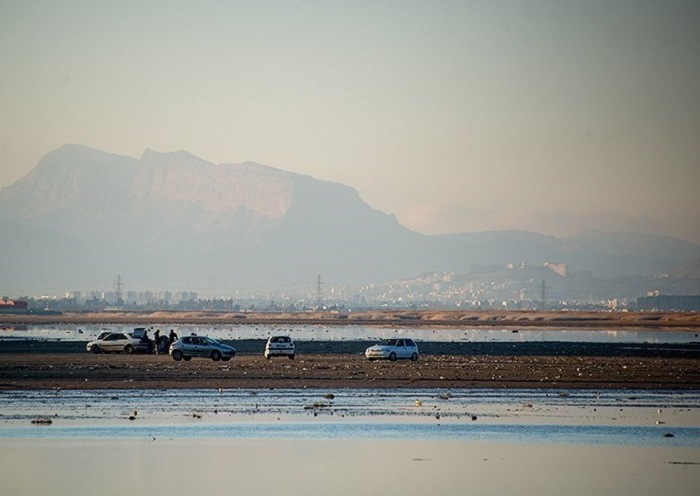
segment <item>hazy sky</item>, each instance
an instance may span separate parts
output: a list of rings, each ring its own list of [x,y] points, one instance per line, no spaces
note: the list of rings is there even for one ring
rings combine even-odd
[[[159,151],[187,150],[214,163],[251,161],[353,186],[370,206],[396,215],[403,225],[424,233],[520,228],[560,235],[586,228],[637,230],[677,235],[700,243],[700,2],[691,0],[413,1],[67,1],[0,0],[0,188],[12,183],[34,167],[42,155],[68,142],[140,158],[146,146]]]

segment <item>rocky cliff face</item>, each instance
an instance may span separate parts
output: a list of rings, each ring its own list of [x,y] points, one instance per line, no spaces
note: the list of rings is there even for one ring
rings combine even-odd
[[[0,208],[6,221],[69,237],[73,246],[79,246],[84,259],[101,259],[97,267],[85,268],[92,272],[102,272],[108,267],[110,273],[133,271],[132,279],[151,278],[185,287],[195,284],[248,285],[267,285],[267,280],[293,282],[303,278],[311,281],[317,272],[361,274],[381,269],[387,250],[392,249],[396,235],[420,237],[398,225],[395,219],[364,204],[355,190],[339,184],[324,182],[255,163],[215,165],[186,152],[160,153],[147,149],[140,159],[115,155],[76,145],[66,145],[45,156],[31,173],[0,192]],[[21,248],[6,245],[6,251],[16,251],[21,258]],[[399,270],[401,261],[386,264]],[[357,263],[366,264],[361,270]]]
[[[243,208],[268,219],[280,219],[285,216],[290,207],[294,192],[294,179],[292,174],[253,163],[215,165],[202,160],[186,152],[162,153],[146,150],[142,157],[134,178],[131,195],[134,199],[157,204],[174,204],[185,205],[211,213],[224,214]]]

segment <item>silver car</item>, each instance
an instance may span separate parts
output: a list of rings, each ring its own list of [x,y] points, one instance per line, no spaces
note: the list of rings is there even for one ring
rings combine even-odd
[[[365,357],[371,361],[378,359],[388,359],[392,361],[399,359],[409,359],[413,361],[417,361],[419,357],[419,352],[416,343],[411,339],[386,339],[370,347],[365,352]]]
[[[192,335],[183,337],[171,344],[169,353],[175,361],[183,360],[188,361],[193,357],[199,357],[210,358],[214,361],[230,361],[235,355],[236,351],[233,347],[221,343],[213,339],[203,336]]]
[[[137,352],[142,352],[146,353],[150,351],[151,344],[148,340],[144,340],[136,337],[129,333],[115,332],[103,332],[97,339],[87,343],[86,350],[93,353],[110,352],[125,352],[131,354]]]

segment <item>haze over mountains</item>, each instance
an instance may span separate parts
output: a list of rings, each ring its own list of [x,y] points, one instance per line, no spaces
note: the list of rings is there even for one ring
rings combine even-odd
[[[160,153],[147,149],[140,159],[116,155],[78,145],[66,145],[44,156],[34,170],[0,192],[0,290],[6,293],[58,290],[109,288],[118,273],[135,289],[195,290],[204,293],[232,294],[239,290],[310,289],[319,273],[329,285],[359,285],[402,278],[433,271],[468,273],[477,265],[567,263],[570,271],[586,271],[605,276],[646,275],[672,271],[700,257],[700,246],[687,241],[648,234],[588,232],[563,238],[522,231],[502,231],[430,236],[407,230],[396,219],[365,204],[355,189],[251,162],[215,165],[187,152]]]

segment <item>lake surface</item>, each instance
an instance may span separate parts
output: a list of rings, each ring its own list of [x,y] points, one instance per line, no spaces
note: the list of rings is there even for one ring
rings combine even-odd
[[[384,327],[308,325],[187,325],[173,326],[156,324],[147,327],[151,328],[150,337],[157,328],[164,334],[174,328],[180,336],[194,333],[222,340],[236,340],[267,339],[270,335],[287,334],[297,341],[375,341],[389,337],[409,337],[418,341],[447,342],[559,342],[676,344],[700,343],[700,335],[694,332],[615,330],[598,329],[594,330],[522,330],[483,328],[470,328],[462,329],[448,328],[438,329],[418,327]],[[0,339],[37,339],[71,341],[88,341],[94,339],[105,330],[129,332],[140,325],[98,325],[71,325],[31,325],[20,327],[9,326],[0,331]]]
[[[23,496],[50,494],[55,496],[184,494],[229,495],[354,496],[438,494],[442,496],[517,494],[527,496],[614,494],[695,496],[700,478],[700,391],[577,391],[429,389],[337,390],[332,392],[296,390],[204,390],[0,391],[0,494]],[[38,418],[53,420],[50,425],[31,423]]]

